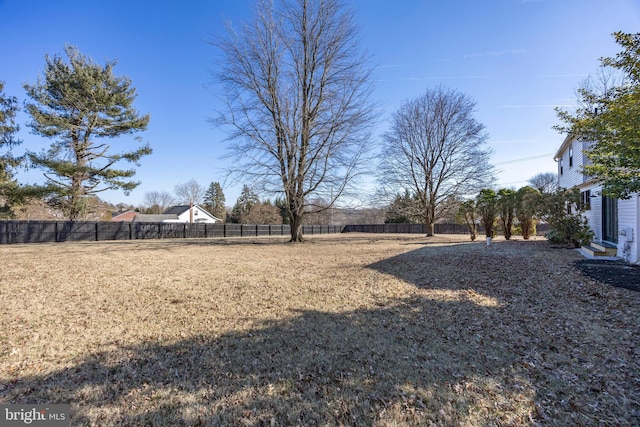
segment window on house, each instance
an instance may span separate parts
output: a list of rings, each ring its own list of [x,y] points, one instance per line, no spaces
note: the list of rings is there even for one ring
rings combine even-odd
[[[561,158],[559,163],[560,175],[564,174],[563,173],[563,159]]]
[[[581,192],[581,207],[580,205],[581,210],[586,211],[590,210],[592,208],[590,207],[591,195],[590,190],[586,190]]]
[[[572,167],[573,165],[573,149],[572,145],[569,149],[569,167]]]

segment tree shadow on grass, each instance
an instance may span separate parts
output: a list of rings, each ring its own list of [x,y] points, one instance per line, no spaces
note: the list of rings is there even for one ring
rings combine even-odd
[[[434,247],[427,246],[371,264],[370,268],[385,274],[389,274],[415,286],[420,297],[434,300],[443,299],[474,302],[477,306],[468,312],[468,304],[452,304],[443,314],[441,321],[454,325],[456,333],[468,337],[478,336],[494,345],[472,349],[486,353],[487,358],[497,357],[503,369],[526,383],[534,394],[532,402],[534,420],[561,425],[610,425],[635,424],[640,417],[640,403],[626,397],[640,393],[640,352],[638,348],[636,308],[633,304],[627,306],[631,313],[621,314],[626,301],[617,302],[601,286],[584,283],[584,276],[574,267],[579,255],[574,251],[560,251],[552,249],[545,240],[533,241],[499,241],[489,246],[480,243]],[[505,354],[491,353],[496,348]],[[481,311],[480,306],[491,307]]]
[[[292,312],[290,319],[270,322],[242,332],[192,337],[173,343],[151,343],[115,348],[91,355],[66,368],[46,375],[20,378],[3,394],[11,402],[72,403],[72,425],[362,425],[387,424],[412,425],[433,422],[441,425],[484,424],[495,421],[525,424],[530,422],[532,385],[512,373],[513,358],[498,344],[459,324],[454,314],[458,309],[472,314],[489,309],[467,301],[439,301],[418,298],[401,300],[389,306],[334,314],[315,311]],[[439,318],[436,325],[426,319]]]
[[[368,266],[384,275],[393,275],[416,287],[415,295],[346,312],[293,311],[278,319],[240,331],[193,336],[174,342],[153,342],[130,346],[112,346],[48,374],[17,378],[0,397],[10,402],[72,403],[72,425],[528,425],[539,422],[561,425],[616,425],[640,415],[640,408],[633,398],[637,360],[633,353],[623,354],[619,346],[631,336],[618,325],[600,326],[597,314],[581,306],[579,300],[568,301],[578,307],[567,311],[567,294],[559,284],[574,277],[563,267],[569,258],[552,261],[537,242],[506,242],[487,247],[480,244],[424,247]],[[588,328],[597,323],[600,336]],[[606,356],[594,349],[607,349]],[[617,353],[615,359],[609,357],[609,351]],[[585,323],[588,315],[594,323]]]

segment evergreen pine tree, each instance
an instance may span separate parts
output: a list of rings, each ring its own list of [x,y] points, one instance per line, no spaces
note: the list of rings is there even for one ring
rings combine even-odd
[[[260,202],[258,195],[246,185],[244,185],[240,195],[237,200],[233,208],[232,213],[232,222],[239,223],[243,223],[246,217],[250,211],[252,207]]]
[[[140,183],[128,179],[135,175],[135,169],[115,169],[116,162],[124,161],[139,165],[139,160],[153,151],[147,144],[133,151],[113,153],[108,140],[145,130],[149,121],[149,115],[142,116],[131,106],[136,97],[135,90],[127,77],[116,77],[113,72],[116,61],[109,61],[103,66],[82,55],[76,47],[66,46],[65,50],[68,62],[59,56],[47,57],[43,76],[34,84],[24,84],[25,89],[33,102],[25,104],[32,120],[29,125],[35,134],[54,139],[49,149],[40,153],[29,153],[30,160],[37,166],[44,169],[53,202],[61,207],[69,219],[74,220],[81,216],[90,197],[104,190],[121,189],[127,194]]]
[[[219,182],[212,182],[208,188],[205,194],[204,199],[204,207],[214,216],[225,222],[226,216],[225,197],[221,186]]]
[[[17,98],[8,96],[4,92],[4,82],[0,82],[0,218],[10,218],[14,216],[13,207],[19,197],[18,191],[19,187],[17,181],[13,178],[14,170],[20,163],[21,159],[12,154],[11,149],[22,143],[14,137],[19,130],[19,125],[16,124],[15,119],[18,108]]]

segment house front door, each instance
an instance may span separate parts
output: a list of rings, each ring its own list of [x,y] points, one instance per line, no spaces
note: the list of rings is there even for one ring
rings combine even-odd
[[[602,239],[607,242],[616,243],[618,242],[618,200],[610,197],[603,196],[602,203],[602,225],[603,235]]]

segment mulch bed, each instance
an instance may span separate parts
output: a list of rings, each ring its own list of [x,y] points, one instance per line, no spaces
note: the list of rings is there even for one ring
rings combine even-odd
[[[593,280],[606,284],[635,291],[640,293],[640,266],[627,264],[622,261],[591,259],[580,260],[575,262],[576,267]]]

